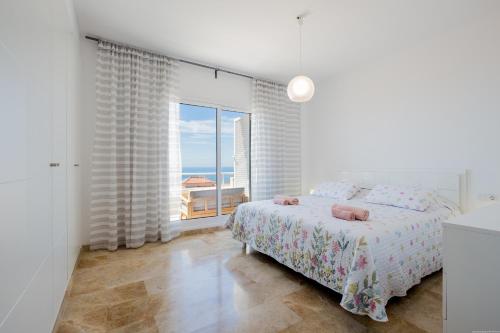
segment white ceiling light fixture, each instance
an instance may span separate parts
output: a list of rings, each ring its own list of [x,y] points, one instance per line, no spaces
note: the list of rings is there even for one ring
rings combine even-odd
[[[312,80],[308,77],[302,74],[299,74],[293,78],[289,83],[287,89],[287,94],[291,101],[301,103],[309,101],[313,97],[315,90],[314,84]],[[302,28],[304,16],[297,16],[297,20],[299,27],[299,71],[302,72]]]

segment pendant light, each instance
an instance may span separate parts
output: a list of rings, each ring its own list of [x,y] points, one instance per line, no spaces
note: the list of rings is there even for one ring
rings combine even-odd
[[[315,89],[313,81],[308,77],[302,74],[299,74],[292,79],[289,83],[287,89],[287,94],[291,101],[300,103],[309,101],[313,97]],[[302,34],[303,16],[298,16],[297,20],[299,27],[299,69],[302,73]]]

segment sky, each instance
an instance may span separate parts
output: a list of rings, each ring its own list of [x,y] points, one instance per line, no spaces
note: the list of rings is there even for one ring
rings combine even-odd
[[[180,104],[181,155],[183,167],[216,167],[216,109],[207,107],[196,106],[184,104]],[[221,167],[233,167],[233,145],[234,133],[233,120],[246,115],[243,113],[228,111],[223,111],[221,117],[222,126],[221,141],[222,148],[221,155]]]

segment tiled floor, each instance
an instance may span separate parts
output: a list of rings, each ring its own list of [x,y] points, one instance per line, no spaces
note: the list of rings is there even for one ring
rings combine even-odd
[[[83,252],[66,296],[55,331],[59,333],[76,332],[132,332],[136,333],[169,332],[378,332],[441,332],[441,272],[425,278],[421,284],[411,289],[407,297],[392,299],[387,307],[389,322],[383,323],[375,322],[367,317],[350,314],[338,305],[342,296],[305,278],[264,255],[257,253],[247,254],[242,251],[240,243],[232,239],[227,231],[185,236],[165,244],[155,243],[133,250]]]

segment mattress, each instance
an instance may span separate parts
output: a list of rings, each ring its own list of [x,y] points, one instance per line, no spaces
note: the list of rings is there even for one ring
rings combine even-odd
[[[366,203],[361,196],[350,200],[342,200],[313,196],[301,196],[299,206],[282,206],[273,204],[271,200],[252,202],[239,205],[228,220],[227,225],[232,231],[233,238],[249,245],[256,250],[272,257],[279,262],[331,289],[342,294],[341,306],[352,313],[368,316],[377,321],[388,321],[385,307],[389,299],[394,296],[405,296],[408,289],[421,282],[421,278],[442,268],[442,222],[457,214],[458,210],[444,200],[435,200],[425,212],[421,212],[389,206]],[[335,203],[344,204],[369,209],[370,217],[367,222],[339,220],[331,216],[331,206]]]

